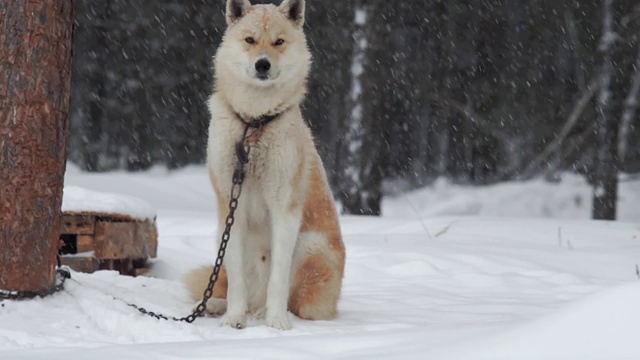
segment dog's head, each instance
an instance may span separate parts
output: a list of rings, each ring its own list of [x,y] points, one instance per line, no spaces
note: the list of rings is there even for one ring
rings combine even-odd
[[[227,0],[226,15],[228,27],[219,50],[216,56],[216,72],[219,76],[223,72],[239,80],[255,86],[266,87],[288,82],[301,78],[306,78],[309,68],[311,58],[302,28],[304,23],[305,0],[284,0],[279,6],[271,5],[253,5],[247,0]]]

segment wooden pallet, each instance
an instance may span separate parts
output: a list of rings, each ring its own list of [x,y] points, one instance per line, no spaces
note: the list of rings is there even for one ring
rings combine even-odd
[[[90,273],[99,270],[116,270],[122,274],[136,276],[148,272],[147,259],[156,257],[157,251],[157,232],[155,221],[141,221],[125,215],[115,214],[105,214],[90,212],[76,213],[64,212],[60,237],[61,245],[60,252],[62,264],[68,266],[77,271]]]

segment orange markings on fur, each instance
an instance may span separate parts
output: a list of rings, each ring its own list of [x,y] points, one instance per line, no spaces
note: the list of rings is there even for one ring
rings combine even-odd
[[[253,129],[248,135],[244,141],[245,146],[247,146],[255,143],[258,141],[264,130],[264,127],[261,127],[257,129]]]
[[[310,179],[309,190],[305,203],[302,223],[300,231],[303,232],[310,232],[310,231],[322,233],[328,237],[329,245],[333,250],[341,254],[344,262],[344,245],[341,238],[337,214],[332,196],[324,180],[324,175],[319,162],[314,161]]]
[[[305,307],[316,305],[325,290],[325,287],[332,278],[333,274],[331,268],[325,263],[324,258],[320,253],[307,258],[301,265],[295,276],[291,295],[289,301],[289,307],[290,311],[299,317],[312,320],[314,320],[309,317],[313,314],[305,314]]]
[[[222,299],[226,299],[227,295],[228,283],[227,273],[225,267],[222,267],[220,271],[218,279],[214,287],[213,292],[213,297],[216,298]]]
[[[263,9],[262,22],[263,20],[263,28],[267,33],[268,29],[268,22],[270,13],[269,12],[267,8]]]

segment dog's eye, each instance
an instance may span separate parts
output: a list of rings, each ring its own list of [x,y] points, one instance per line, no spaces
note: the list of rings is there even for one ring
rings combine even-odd
[[[276,45],[274,46],[280,46],[284,44],[285,42],[285,40],[281,39],[277,39],[274,44]]]
[[[255,39],[252,37],[248,37],[246,38],[245,39],[246,43],[251,44],[255,44]]]

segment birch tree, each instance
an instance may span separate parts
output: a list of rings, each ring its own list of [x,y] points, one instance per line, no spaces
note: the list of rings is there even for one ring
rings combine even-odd
[[[596,167],[594,177],[592,217],[596,219],[612,220],[616,219],[616,209],[618,193],[618,175],[626,148],[627,129],[635,115],[639,86],[638,72],[637,48],[637,29],[627,16],[637,4],[632,0],[602,0],[602,32],[598,49],[600,54],[601,62],[599,73],[600,79],[600,87],[597,106],[596,139]]]
[[[388,47],[390,32],[389,22],[393,15],[394,6],[383,0],[362,0],[355,3],[355,17],[354,46],[351,69],[352,83],[347,104],[349,111],[346,127],[345,143],[346,167],[344,171],[341,199],[344,213],[363,215],[381,215],[383,169],[385,160],[385,134],[384,123],[389,121],[388,102],[388,94],[390,87],[390,64]]]

